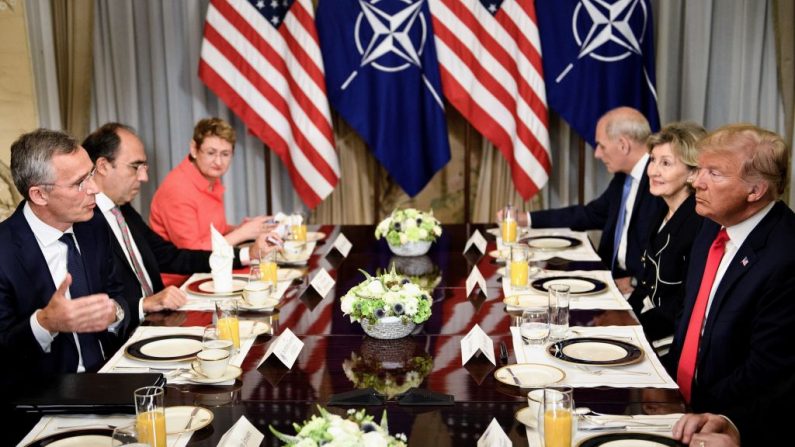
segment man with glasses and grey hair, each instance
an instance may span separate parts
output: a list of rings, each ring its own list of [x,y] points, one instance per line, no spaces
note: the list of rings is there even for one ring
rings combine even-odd
[[[61,373],[97,371],[119,346],[119,336],[125,329],[126,302],[121,298],[122,286],[117,279],[110,249],[110,236],[104,221],[94,217],[96,186],[93,179],[94,166],[85,150],[70,136],[62,132],[40,129],[21,136],[11,147],[11,168],[15,185],[25,199],[8,219],[0,224],[0,348],[15,365],[2,368],[2,383],[5,389],[24,380]]]

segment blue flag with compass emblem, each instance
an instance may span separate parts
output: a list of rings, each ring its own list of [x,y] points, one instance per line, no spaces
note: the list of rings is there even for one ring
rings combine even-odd
[[[326,74],[327,95],[330,103],[364,140],[382,165],[409,196],[415,196],[450,159],[450,154],[444,106],[430,13],[427,0],[320,0],[316,21]]]
[[[656,98],[652,10],[647,0],[557,0],[553,1],[535,1],[543,56],[543,68],[549,106],[558,113],[591,145],[595,145],[595,127],[599,118],[610,109],[621,106],[633,107],[642,112],[650,122],[653,131],[658,130],[660,125]]]

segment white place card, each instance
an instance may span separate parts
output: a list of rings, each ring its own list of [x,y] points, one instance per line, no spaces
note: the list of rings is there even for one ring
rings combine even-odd
[[[272,353],[287,367],[291,369],[304,344],[288,327],[283,333],[271,342],[263,358],[260,362],[257,367],[261,366],[268,358]]]
[[[477,323],[461,341],[461,345],[462,365],[467,363],[476,352],[480,351],[488,358],[490,362],[496,366],[496,362],[494,352],[493,342],[490,337],[486,334],[478,324]]]
[[[322,297],[325,298],[328,293],[335,284],[335,281],[325,269],[320,268],[310,282],[310,287],[314,288],[317,293]]]
[[[476,229],[470,237],[467,242],[462,253],[466,254],[470,248],[474,245],[481,254],[485,253],[487,245],[487,242],[481,233]]]
[[[513,445],[510,439],[499,424],[496,418],[493,418],[491,422],[479,439],[477,443],[477,447],[509,447]]]
[[[482,274],[477,267],[478,266],[474,266],[468,277],[466,281],[466,296],[469,297],[474,289],[474,285],[478,285],[482,294],[488,299],[488,290],[486,285],[486,281]]]
[[[264,434],[259,431],[245,416],[241,416],[238,420],[222,437],[217,445],[219,447],[255,447],[260,445],[264,439]]]
[[[352,244],[343,233],[340,233],[335,240],[329,252],[330,253],[334,249],[344,258],[346,258],[352,248]]]

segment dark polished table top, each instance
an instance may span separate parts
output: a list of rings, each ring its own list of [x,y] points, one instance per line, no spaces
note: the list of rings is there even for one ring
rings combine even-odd
[[[206,406],[216,414],[213,424],[193,434],[190,445],[213,446],[240,416],[244,415],[265,434],[265,445],[280,445],[268,429],[269,424],[286,433],[292,433],[291,422],[300,422],[316,412],[316,405],[327,405],[332,396],[375,384],[388,393],[396,394],[412,386],[454,396],[455,404],[451,406],[402,406],[390,399],[385,405],[366,407],[377,419],[386,409],[391,433],[403,432],[408,436],[410,445],[473,445],[494,417],[517,445],[526,444],[525,431],[512,415],[526,404],[526,391],[499,383],[493,377],[494,366],[482,357],[461,366],[460,340],[477,323],[494,341],[495,348],[503,341],[511,351],[509,363],[515,363],[509,329],[515,316],[506,312],[497,270],[500,266],[491,257],[462,253],[467,238],[476,227],[489,239],[489,249],[494,248],[494,240],[487,235],[483,226],[446,225],[442,236],[425,257],[409,262],[415,268],[437,272],[439,283],[433,293],[432,317],[407,338],[394,340],[377,340],[366,336],[358,323],[352,323],[340,311],[339,298],[363,279],[360,269],[372,274],[389,267],[394,258],[385,241],[374,241],[373,226],[320,227],[330,237],[318,245],[308,267],[311,276],[317,268],[326,268],[336,281],[336,287],[323,299],[307,292],[307,280],[296,281],[286,294],[277,313],[249,313],[244,317],[270,322],[274,333],[258,337],[243,365],[244,374],[232,387],[168,386],[167,400],[170,405],[185,404]],[[575,390],[574,399],[578,406],[587,406],[597,411],[629,414],[682,412],[683,406],[677,391],[657,389],[590,388]],[[287,327],[306,343],[292,369],[270,362],[257,366],[273,336],[278,336]],[[634,325],[638,322],[630,311],[571,311],[571,325]],[[174,312],[147,316],[148,324],[192,326],[210,324],[210,312]],[[475,264],[488,280],[489,298],[466,297],[465,280]],[[354,245],[348,257],[323,256],[338,233],[342,232]],[[571,263],[554,259],[544,264],[544,268],[566,270],[602,269],[600,263],[586,262]],[[335,407],[329,409],[342,415],[349,406]],[[396,260],[405,268],[405,258]]]

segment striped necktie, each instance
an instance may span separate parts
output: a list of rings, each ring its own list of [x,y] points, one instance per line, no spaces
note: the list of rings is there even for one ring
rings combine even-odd
[[[144,293],[144,296],[150,296],[154,294],[152,288],[145,278],[142,267],[133,249],[131,237],[125,220],[120,210],[116,205],[111,210],[120,228],[123,241],[130,259],[131,265]]]

